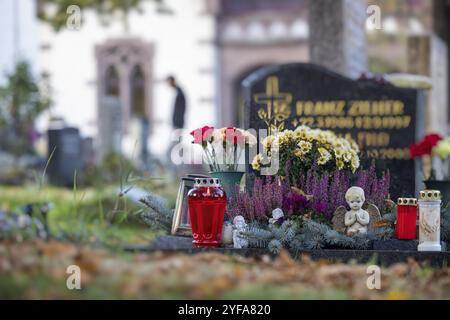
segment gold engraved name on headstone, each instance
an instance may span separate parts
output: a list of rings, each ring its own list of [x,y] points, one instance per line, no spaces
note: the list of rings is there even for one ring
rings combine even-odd
[[[279,91],[279,79],[275,76],[271,76],[266,79],[266,89],[265,93],[258,93],[253,95],[254,102],[258,104],[263,104],[266,106],[259,109],[257,113],[259,118],[263,120],[267,126],[269,135],[270,134],[275,131],[281,131],[285,129],[285,122],[291,114],[291,110],[292,94]]]

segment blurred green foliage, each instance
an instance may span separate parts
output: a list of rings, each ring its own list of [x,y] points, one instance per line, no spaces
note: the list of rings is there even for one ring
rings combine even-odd
[[[120,196],[119,192],[114,188],[93,189],[93,188],[73,190],[51,187],[47,187],[40,189],[33,185],[18,187],[8,187],[0,186],[0,201],[1,209],[6,211],[21,212],[24,205],[31,203],[51,202],[53,207],[48,214],[48,224],[52,237],[76,243],[85,243],[119,249],[126,243],[145,243],[150,241],[155,235],[154,231],[149,230],[139,217],[143,207],[139,204],[134,203],[124,196]]]
[[[44,74],[39,78],[35,79],[32,74],[28,63],[23,61],[17,63],[13,71],[7,75],[6,85],[0,88],[0,131],[2,138],[0,141],[0,148],[10,152],[17,156],[29,153],[33,153],[32,145],[30,142],[30,131],[33,127],[34,120],[43,112],[51,106],[52,102],[50,95],[49,79],[48,75]]]
[[[106,25],[112,20],[119,16],[123,25],[125,30],[128,30],[128,15],[133,12],[143,13],[142,4],[146,1],[151,1],[156,3],[156,8],[158,13],[172,13],[165,5],[164,0],[104,0],[100,1],[96,0],[38,0],[38,16],[40,20],[50,24],[55,31],[60,31],[66,24],[70,13],[67,12],[68,7],[75,5],[81,9],[94,10],[98,15],[102,24]]]

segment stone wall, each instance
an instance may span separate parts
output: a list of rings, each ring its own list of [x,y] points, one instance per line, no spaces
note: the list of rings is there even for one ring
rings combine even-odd
[[[310,54],[311,62],[317,64],[324,66],[343,75],[353,78],[357,78],[363,72],[367,71],[368,67],[367,52],[367,43],[365,27],[367,4],[365,0],[309,0],[309,27]]]

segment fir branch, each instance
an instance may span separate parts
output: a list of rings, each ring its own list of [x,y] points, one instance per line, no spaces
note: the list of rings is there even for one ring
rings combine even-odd
[[[255,226],[249,225],[246,231],[241,231],[240,236],[248,240],[249,244],[249,247],[256,248],[267,248],[269,243],[274,237],[271,231],[263,229],[257,226]]]
[[[278,254],[281,250],[283,247],[283,246],[282,242],[276,239],[274,239],[269,242],[268,247],[269,252],[273,254]]]
[[[164,199],[161,198],[151,193],[139,201],[149,208],[149,209],[141,214],[141,217],[146,224],[150,227],[154,229],[163,229],[167,231],[171,230],[174,211],[166,207]]]

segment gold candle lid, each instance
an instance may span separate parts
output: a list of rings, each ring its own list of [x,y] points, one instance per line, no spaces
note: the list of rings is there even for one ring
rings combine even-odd
[[[399,205],[417,205],[417,199],[415,198],[398,198],[397,203]]]
[[[422,190],[424,191],[420,191],[420,200],[430,201],[437,200],[441,200],[441,194],[439,190]]]

